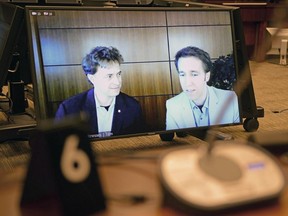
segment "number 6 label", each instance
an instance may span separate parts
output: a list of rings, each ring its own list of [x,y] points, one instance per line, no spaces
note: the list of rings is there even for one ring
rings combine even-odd
[[[60,166],[63,176],[69,181],[73,183],[79,183],[85,180],[89,175],[91,167],[89,158],[87,154],[82,150],[78,148],[80,139],[77,135],[69,135],[65,140],[63,150],[63,152],[61,156]]]

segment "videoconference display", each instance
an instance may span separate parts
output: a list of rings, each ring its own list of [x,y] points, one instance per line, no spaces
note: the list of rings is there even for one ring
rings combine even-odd
[[[237,73],[235,65],[235,52],[234,35],[231,9],[187,8],[104,8],[70,7],[27,7],[27,17],[33,68],[32,72],[36,114],[37,120],[51,118],[56,120],[64,118],[68,115],[74,115],[85,111],[89,116],[91,130],[89,136],[93,138],[100,138],[112,136],[162,132],[184,130],[215,125],[230,125],[242,123],[237,94],[233,90],[233,85],[237,79]]]

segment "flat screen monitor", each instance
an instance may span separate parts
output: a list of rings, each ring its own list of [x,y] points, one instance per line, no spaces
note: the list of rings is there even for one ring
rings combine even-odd
[[[236,93],[233,86],[239,80],[244,67],[248,62],[242,49],[245,44],[242,29],[237,29],[237,25],[241,27],[239,8],[220,6],[204,6],[198,4],[194,7],[81,7],[58,7],[52,6],[40,7],[34,6],[26,7],[34,93],[36,115],[37,121],[60,118],[85,112],[89,117],[90,127],[89,138],[106,139],[111,137],[169,133],[208,128],[212,126],[218,126],[237,125],[241,124],[245,112],[251,108],[242,106],[242,100],[246,104],[250,103],[250,89],[244,98]],[[177,53],[179,58],[177,61],[178,71],[175,64],[175,57]],[[198,100],[200,94],[209,96]],[[119,65],[119,53],[123,59]],[[107,55],[115,61],[106,60]],[[195,56],[188,56],[191,51]],[[192,60],[192,69],[190,62],[185,60]],[[86,75],[84,71],[91,73]],[[194,69],[195,65],[199,68]]]
[[[0,2],[0,88],[2,88],[7,82],[8,71],[10,70],[16,73],[16,70],[19,65],[19,56],[16,50],[18,49],[18,43],[23,29],[25,17],[24,14],[24,9],[18,6],[8,3]]]

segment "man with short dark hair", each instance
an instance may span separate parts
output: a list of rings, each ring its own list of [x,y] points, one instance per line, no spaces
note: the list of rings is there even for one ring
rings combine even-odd
[[[167,111],[166,116],[166,130],[215,125],[224,124],[239,123],[240,121],[239,108],[237,96],[235,92],[230,90],[224,90],[206,85],[209,80],[212,67],[212,63],[209,54],[200,48],[189,46],[177,51],[175,58],[175,65],[178,72],[182,92],[178,95],[166,101],[166,107]]]

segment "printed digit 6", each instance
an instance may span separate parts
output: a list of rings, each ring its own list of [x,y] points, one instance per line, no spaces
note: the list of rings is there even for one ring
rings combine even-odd
[[[69,181],[75,183],[79,183],[85,180],[88,176],[91,168],[90,161],[86,153],[82,150],[78,148],[79,142],[79,137],[76,135],[71,135],[66,138],[66,139],[64,143],[63,152],[61,158],[60,164],[61,170],[65,178]]]

